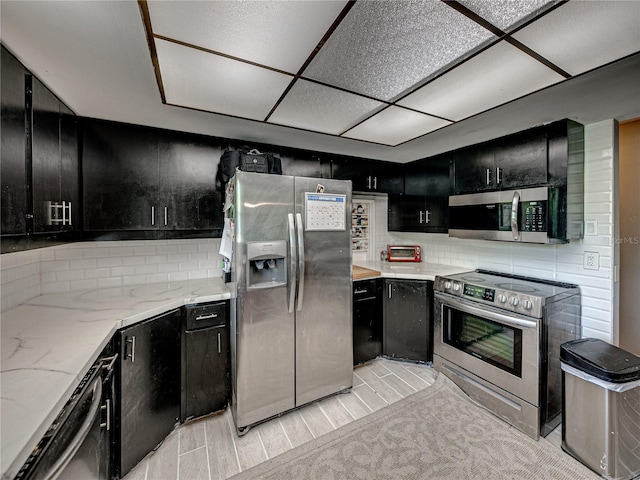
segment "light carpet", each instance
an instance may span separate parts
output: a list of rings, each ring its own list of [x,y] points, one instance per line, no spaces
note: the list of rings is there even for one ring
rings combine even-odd
[[[592,480],[601,478],[572,457],[544,440],[536,441],[518,431],[471,401],[453,382],[443,375],[439,375],[433,385],[395,403],[234,476],[233,480],[250,479],[296,480],[455,479],[525,479]]]

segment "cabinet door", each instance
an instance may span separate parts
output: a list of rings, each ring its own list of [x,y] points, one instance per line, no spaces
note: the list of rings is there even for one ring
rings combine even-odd
[[[120,454],[119,471],[121,478],[149,452],[159,444],[174,427],[180,416],[180,338],[181,318],[180,309],[168,313],[121,330],[119,337],[120,370],[119,395],[120,402],[119,409],[118,447]]]
[[[382,318],[380,304],[381,300],[380,296],[381,284],[382,280],[361,280],[353,283],[353,353],[354,365],[358,365],[373,359],[382,354]]]
[[[424,231],[425,225],[425,200],[424,196],[410,195],[388,195],[388,231],[420,232]]]
[[[494,149],[492,144],[488,143],[465,148],[458,151],[454,152],[454,190],[455,194],[469,193],[487,190],[495,188],[494,153]]]
[[[372,187],[371,190],[378,192],[392,194],[404,194],[404,173],[401,165],[385,162],[384,164],[376,163],[373,164],[370,171]]]
[[[370,170],[369,162],[356,158],[340,158],[331,160],[331,175],[333,179],[348,180],[352,180],[352,191],[371,191],[373,185]]]
[[[117,123],[88,120],[82,125],[84,130],[82,156],[84,187],[84,229],[88,231],[151,230],[158,229],[159,219],[164,218],[157,205],[159,180],[158,147],[156,130]]]
[[[220,145],[212,140],[202,136],[166,131],[161,131],[159,141],[158,151],[159,159],[159,178],[160,186],[157,207],[159,228],[169,230],[209,230],[222,228],[222,192],[216,191],[215,184],[218,160],[221,154]]]
[[[80,222],[79,189],[79,170],[78,147],[78,131],[77,116],[63,104],[60,104],[60,136],[61,196],[60,200],[71,203],[71,218],[70,225],[63,225],[62,230],[78,230]]]
[[[26,71],[18,60],[2,46],[1,51],[1,101],[0,148],[1,156],[0,171],[1,193],[1,231],[3,235],[12,234],[26,234],[27,199],[26,186],[26,140],[25,77]]]
[[[61,194],[60,122],[60,101],[37,78],[32,77],[32,145],[31,154],[33,185],[34,233],[61,231],[61,224],[50,222],[49,217],[50,213],[49,202],[57,203],[62,201]]]
[[[432,341],[430,335],[428,281],[385,280],[384,305],[384,327],[383,350],[386,356],[417,361],[432,361]]]
[[[432,233],[447,233],[449,224],[448,218],[449,216],[448,201],[448,197],[438,196],[434,197],[428,195],[424,200],[424,222],[422,231]]]
[[[229,366],[228,329],[225,325],[185,332],[185,362],[183,374],[184,378],[184,400],[182,420],[202,416],[226,408],[230,384],[228,378]]]
[[[330,165],[328,169],[326,167],[329,163],[323,163],[319,157],[308,155],[282,155],[275,153],[274,155],[281,159],[282,169],[282,173],[285,175],[296,176],[301,176],[313,178],[330,178]]]
[[[512,188],[545,184],[547,180],[547,139],[544,131],[537,129],[510,136],[497,142],[495,152],[495,169],[493,173],[498,188]]]

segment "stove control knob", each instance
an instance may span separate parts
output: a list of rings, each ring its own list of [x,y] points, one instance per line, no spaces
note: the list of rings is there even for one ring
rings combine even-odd
[[[499,294],[497,298],[497,300],[501,303],[505,303],[507,300],[507,296],[504,294]]]
[[[450,281],[446,281],[445,280],[444,285],[445,290],[449,290],[451,287],[451,283]]]
[[[524,308],[527,310],[531,310],[533,306],[533,303],[529,300],[525,300],[523,304]]]
[[[456,292],[460,291],[461,286],[460,285],[459,283],[455,282],[453,286],[453,290]]]
[[[519,299],[516,297],[512,297],[509,302],[511,305],[515,307],[519,305]]]

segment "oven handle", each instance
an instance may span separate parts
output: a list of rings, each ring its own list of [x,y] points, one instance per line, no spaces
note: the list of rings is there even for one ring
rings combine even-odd
[[[445,305],[467,313],[506,324],[506,325],[533,329],[537,328],[538,323],[535,321],[526,320],[493,311],[486,308],[481,308],[470,305],[462,300],[445,296],[437,291],[434,296],[434,298],[441,301]]]
[[[46,480],[52,480],[56,479],[76,454],[89,434],[95,419],[99,412],[102,394],[102,377],[97,377],[93,386],[93,398],[88,412],[77,434],[65,451],[60,456],[53,466],[49,469],[43,478]]]

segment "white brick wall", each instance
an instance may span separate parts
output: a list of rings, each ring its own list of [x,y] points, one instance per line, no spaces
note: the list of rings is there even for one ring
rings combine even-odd
[[[63,292],[89,288],[103,288],[222,276],[221,258],[218,254],[220,239],[191,239],[184,240],[105,241],[101,242],[80,242],[22,252],[0,255],[0,266],[2,277],[1,292],[2,312],[41,294]]]
[[[609,120],[585,126],[585,220],[597,220],[597,235],[561,245],[537,245],[450,238],[445,234],[426,234],[387,232],[387,200],[383,197],[376,197],[376,251],[384,250],[389,243],[417,244],[422,246],[425,262],[454,265],[471,269],[481,268],[579,284],[581,290],[583,336],[599,338],[613,343],[613,247],[615,240],[613,234],[613,226],[614,149],[615,138],[614,121]],[[583,266],[584,251],[598,252],[600,256],[599,270],[586,270]]]

